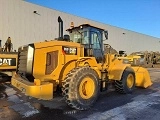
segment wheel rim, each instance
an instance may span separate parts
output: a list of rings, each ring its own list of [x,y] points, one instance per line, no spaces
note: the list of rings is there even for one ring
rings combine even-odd
[[[93,94],[95,89],[95,85],[93,80],[89,77],[86,77],[81,81],[79,89],[80,96],[84,99],[88,99],[93,96]]]
[[[132,88],[132,87],[134,83],[134,76],[131,74],[129,74],[127,78],[127,84],[128,88]]]

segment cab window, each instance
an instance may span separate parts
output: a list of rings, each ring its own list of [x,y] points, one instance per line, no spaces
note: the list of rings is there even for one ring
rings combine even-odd
[[[79,32],[75,31],[71,33],[70,34],[70,38],[72,42],[80,43],[81,37],[82,36]]]
[[[72,42],[74,42],[84,44],[89,44],[89,35],[87,31],[81,32],[83,31],[75,31],[71,33],[70,32],[70,37]]]
[[[94,49],[100,49],[100,45],[98,37],[98,34],[95,32],[91,32],[91,44],[92,44]]]
[[[87,31],[84,31],[82,34],[83,38],[82,36],[82,44],[89,44],[89,35]]]

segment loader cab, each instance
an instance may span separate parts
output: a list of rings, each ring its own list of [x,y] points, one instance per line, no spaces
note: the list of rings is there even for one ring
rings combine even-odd
[[[101,62],[103,58],[103,35],[104,29],[99,28],[94,26],[92,26],[88,24],[83,24],[77,27],[72,27],[71,29],[67,29],[67,30],[70,34],[70,41],[82,44],[84,47],[84,56],[87,57],[95,57],[97,61],[97,62]]]

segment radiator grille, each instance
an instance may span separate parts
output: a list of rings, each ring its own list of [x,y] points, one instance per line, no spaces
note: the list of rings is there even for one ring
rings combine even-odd
[[[34,50],[34,46],[33,44],[29,44],[31,45],[20,47],[18,50],[18,60],[17,69],[17,73],[23,78],[31,82],[35,81],[34,80],[34,77],[32,76],[33,60]]]

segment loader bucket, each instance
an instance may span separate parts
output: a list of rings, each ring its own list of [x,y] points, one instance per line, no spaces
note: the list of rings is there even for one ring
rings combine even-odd
[[[134,69],[136,78],[136,83],[135,81],[136,85],[135,83],[136,86],[146,88],[152,85],[152,84],[148,70],[142,67],[131,67]]]

